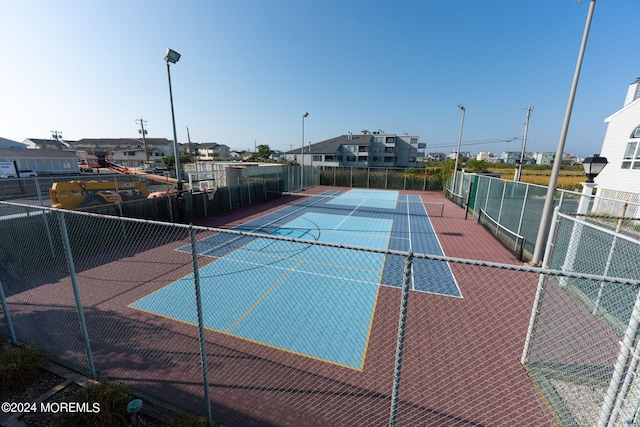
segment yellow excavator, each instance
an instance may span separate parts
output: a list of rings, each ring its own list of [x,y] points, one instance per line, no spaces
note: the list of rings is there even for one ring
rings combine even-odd
[[[138,181],[85,181],[73,180],[64,182],[55,182],[49,191],[51,199],[53,203],[52,207],[57,208],[70,209],[70,210],[113,203],[147,199],[149,193],[146,183]]]

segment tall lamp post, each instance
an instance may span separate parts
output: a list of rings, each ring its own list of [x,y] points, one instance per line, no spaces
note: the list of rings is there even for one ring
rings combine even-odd
[[[165,59],[167,67],[168,78],[170,99],[173,130],[173,146],[174,152],[177,183],[178,194],[181,195],[183,190],[183,186],[181,177],[180,166],[179,152],[176,129],[172,93],[172,89],[170,71],[170,63],[174,64],[178,62],[181,56],[180,54],[167,47],[164,60]]]
[[[305,121],[304,119],[309,116],[309,112],[304,112],[302,116],[302,134],[301,155],[301,190],[304,190],[304,139],[305,141],[304,132],[304,125]]]
[[[459,136],[459,139],[456,152],[456,159],[454,169],[453,193],[455,195],[456,188],[457,172],[458,164],[459,160],[459,156],[461,145],[465,115],[466,109],[462,104],[459,104],[458,107],[462,112],[462,117]]]
[[[552,170],[542,213],[531,263],[533,265],[539,265],[541,261],[549,230],[554,208],[554,197],[565,145],[571,115],[583,59],[591,23],[595,6],[596,0],[591,0],[582,39],[568,102],[566,108],[565,115]]]

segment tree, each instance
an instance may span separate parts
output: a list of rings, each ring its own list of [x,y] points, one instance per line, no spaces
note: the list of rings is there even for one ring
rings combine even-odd
[[[262,144],[255,147],[257,148],[257,152],[253,153],[248,159],[250,161],[269,161],[273,152],[267,144]]]
[[[489,163],[485,161],[481,160],[468,160],[465,165],[465,169],[467,172],[474,173],[484,173],[489,172]]]

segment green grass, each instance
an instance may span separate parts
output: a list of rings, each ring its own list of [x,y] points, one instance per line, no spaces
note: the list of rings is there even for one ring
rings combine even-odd
[[[98,413],[91,412],[81,413],[66,413],[56,419],[56,425],[66,427],[117,426],[127,425],[130,421],[131,417],[127,411],[127,404],[132,398],[123,385],[113,382],[105,381],[80,389],[76,395],[72,400],[75,402],[88,402],[90,409],[95,402],[99,403],[100,407]]]

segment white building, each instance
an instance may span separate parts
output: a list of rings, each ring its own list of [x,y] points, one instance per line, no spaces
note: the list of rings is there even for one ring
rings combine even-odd
[[[598,186],[597,192],[599,196],[624,200],[634,203],[640,203],[640,77],[630,85],[622,108],[605,119],[608,124],[600,155],[607,158],[608,164],[595,180]],[[627,212],[628,216],[640,217],[640,209],[636,207]]]

